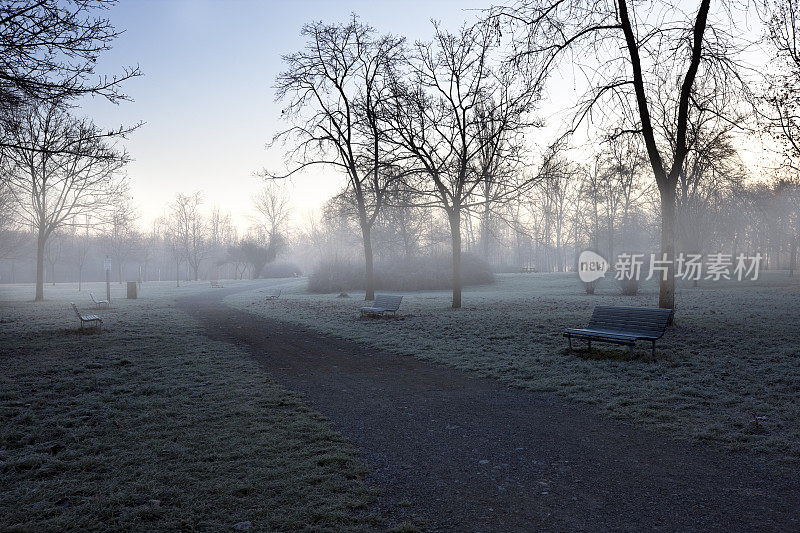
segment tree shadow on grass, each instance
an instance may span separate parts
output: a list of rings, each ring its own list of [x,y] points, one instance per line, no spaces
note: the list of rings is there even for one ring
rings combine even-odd
[[[612,348],[608,347],[598,348],[593,346],[591,350],[587,348],[574,348],[571,350],[565,347],[561,352],[567,355],[572,355],[585,360],[602,360],[624,362],[639,361],[652,362],[653,359],[649,349],[646,351],[638,349],[634,349],[633,355],[627,347],[617,348]]]
[[[78,337],[87,336],[101,335],[106,332],[105,328],[101,329],[94,327],[84,327],[82,330],[77,327],[75,328],[64,328],[42,332],[43,335],[48,333],[53,336],[67,336],[65,337],[76,336]]]

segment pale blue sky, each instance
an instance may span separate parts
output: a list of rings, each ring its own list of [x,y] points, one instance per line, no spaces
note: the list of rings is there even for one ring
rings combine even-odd
[[[488,0],[340,1],[304,0],[297,1],[207,0],[124,0],[108,14],[117,28],[127,30],[99,65],[100,72],[115,72],[123,65],[139,65],[145,75],[128,83],[125,88],[135,101],[115,106],[97,100],[84,102],[84,111],[103,126],[147,122],[125,145],[135,160],[128,168],[134,200],[141,213],[144,225],[159,215],[177,192],[204,191],[208,209],[215,204],[232,213],[240,227],[247,226],[251,195],[261,184],[251,173],[276,160],[270,160],[264,146],[278,127],[279,105],[274,103],[272,84],[281,67],[280,55],[300,49],[305,44],[299,33],[302,25],[310,20],[344,21],[352,11],[380,31],[404,35],[411,40],[430,38],[432,18],[444,21],[446,27],[456,27],[476,14],[464,9],[489,7]],[[320,172],[294,180],[293,191],[297,218],[332,195],[342,184],[342,177]]]
[[[126,31],[99,65],[99,72],[117,72],[122,65],[139,65],[145,75],[126,84],[126,91],[136,100],[115,106],[99,100],[84,102],[84,112],[104,126],[147,122],[125,145],[135,160],[128,168],[134,199],[145,225],[161,214],[177,192],[203,191],[209,211],[214,204],[231,213],[240,229],[248,227],[252,194],[264,184],[252,174],[265,166],[275,169],[282,168],[278,152],[268,153],[264,145],[280,127],[280,105],[275,103],[272,85],[282,66],[281,55],[301,49],[306,43],[299,33],[303,24],[313,20],[341,23],[353,12],[379,31],[406,36],[410,41],[431,38],[431,19],[441,20],[447,29],[455,29],[466,20],[474,20],[479,10],[489,7],[492,0],[268,0],[123,0],[108,14],[115,26]],[[319,168],[292,181],[295,220],[301,221],[309,211],[333,195],[344,184],[344,177]],[[556,110],[576,101],[584,89],[555,76],[556,89],[551,90],[541,112],[551,129],[564,119]],[[529,134],[529,142],[543,144],[553,135],[540,131]],[[760,146],[751,146],[741,154],[753,162],[762,154]]]

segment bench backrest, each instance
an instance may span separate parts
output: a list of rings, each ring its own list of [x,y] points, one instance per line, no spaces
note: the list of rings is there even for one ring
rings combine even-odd
[[[94,303],[98,303],[98,301],[94,296],[92,292],[90,290],[90,296],[91,298]]]
[[[672,309],[633,307],[596,306],[589,323],[588,329],[594,329],[633,333],[655,337],[662,337],[669,322]]]
[[[82,316],[79,311],[75,303],[71,302],[71,304],[72,308],[77,316],[77,317],[82,319]]]
[[[385,309],[391,311],[397,311],[399,308],[403,297],[398,295],[386,295],[380,294],[375,296],[373,307]]]

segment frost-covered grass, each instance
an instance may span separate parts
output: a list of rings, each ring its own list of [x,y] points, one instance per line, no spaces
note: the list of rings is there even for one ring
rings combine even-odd
[[[229,344],[208,340],[195,321],[174,307],[173,297],[210,289],[209,284],[197,282],[177,289],[170,283],[145,283],[137,300],[114,299],[110,310],[93,311],[87,290],[78,295],[75,285],[47,286],[45,302],[33,303],[33,286],[0,286],[0,530],[36,531],[83,530],[232,530],[236,523],[249,522],[258,530],[366,530],[376,526],[367,506],[375,497],[362,483],[364,469],[350,445],[299,396],[275,384],[253,360]],[[100,314],[106,320],[103,333],[77,335],[78,322],[67,302],[75,301],[83,311]],[[105,296],[104,284],[90,284],[96,296]],[[125,287],[114,284],[112,297],[122,298]]]
[[[463,309],[451,310],[449,292],[406,293],[398,318],[366,319],[358,317],[364,293],[350,293],[350,298],[306,294],[303,280],[274,281],[285,289],[279,301],[265,302],[259,289],[227,297],[227,303],[262,315],[300,323],[327,333],[453,367],[519,387],[552,392],[596,406],[613,416],[697,441],[713,441],[729,447],[777,456],[795,463],[800,460],[800,279],[789,280],[785,272],[766,272],[758,282],[701,282],[698,289],[685,284],[678,290],[676,324],[657,344],[656,360],[649,360],[649,343],[641,343],[631,361],[626,347],[593,344],[593,351],[567,353],[563,329],[586,325],[594,305],[657,306],[656,282],[644,283],[639,296],[621,296],[613,281],[601,281],[594,296],[586,295],[573,274],[501,274],[495,284],[465,290]]]

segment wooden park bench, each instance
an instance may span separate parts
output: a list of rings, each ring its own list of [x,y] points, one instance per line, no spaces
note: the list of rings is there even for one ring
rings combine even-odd
[[[210,281],[210,284],[212,288],[224,288],[224,286],[218,281]]]
[[[87,315],[85,316],[81,314],[76,305],[76,304],[71,302],[72,308],[80,321],[80,330],[83,331],[84,322],[85,323],[89,324],[90,327],[96,327],[100,331],[102,330],[102,326],[103,322],[102,318],[96,315]]]
[[[636,341],[641,340],[647,340],[652,342],[652,353],[655,357],[655,342],[664,335],[672,313],[672,309],[629,307],[596,306],[587,327],[582,329],[567,329],[562,336],[567,337],[570,351],[573,337],[586,339],[590,350],[592,340],[629,346],[632,355]]]
[[[366,315],[381,316],[385,313],[391,313],[395,315],[400,306],[403,297],[396,295],[376,295],[372,306],[361,307],[360,310],[362,316]]]
[[[105,308],[103,307],[108,308],[109,306],[109,301],[107,300],[100,300],[96,299],[92,292],[90,290],[90,296],[95,305],[98,309]]]
[[[281,290],[280,288],[272,292],[267,294],[265,298],[267,300],[275,300],[279,298],[281,294]]]

